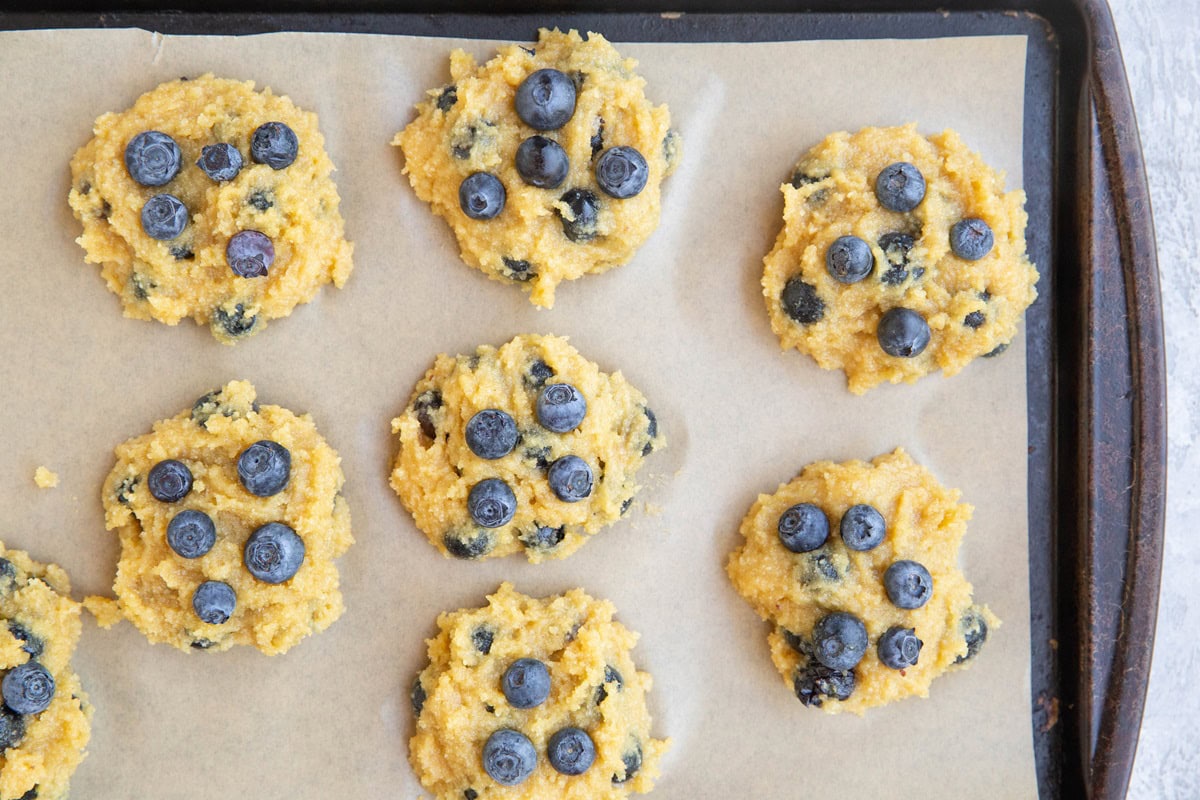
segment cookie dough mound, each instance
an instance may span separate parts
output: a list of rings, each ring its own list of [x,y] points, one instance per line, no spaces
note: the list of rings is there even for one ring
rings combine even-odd
[[[522,335],[498,349],[483,345],[473,355],[440,356],[416,386],[406,410],[391,423],[400,443],[390,482],[419,527],[444,554],[473,559],[523,552],[531,562],[570,555],[590,537],[628,511],[639,488],[635,477],[645,457],[665,443],[655,417],[642,394],[619,373],[605,374],[558,336]],[[489,452],[476,440],[474,449],[466,436],[473,419],[482,412],[501,412],[509,434],[500,451]],[[584,404],[582,420],[561,425],[538,411],[539,399],[568,392],[572,387]],[[488,517],[496,507],[509,516]],[[543,422],[553,425],[566,432],[551,431]]]
[[[4,706],[0,710],[0,798],[58,800],[67,796],[69,779],[86,754],[93,710],[69,661],[81,635],[80,605],[71,599],[69,579],[57,565],[36,563],[21,551],[8,551],[0,542],[0,619],[4,626],[0,636],[0,677],[5,678]]]
[[[784,224],[773,249],[764,260],[763,290],[773,329],[785,349],[793,347],[812,356],[823,369],[844,369],[852,392],[860,394],[882,382],[910,382],[939,369],[950,377],[976,357],[999,354],[1015,336],[1020,317],[1036,296],[1037,271],[1026,255],[1024,192],[1004,192],[1004,176],[986,165],[952,130],[925,138],[911,126],[834,133],[802,157],[789,184],[783,184]],[[994,242],[977,261],[958,256],[950,244],[955,226],[965,220],[983,220]],[[881,172],[896,163],[915,167],[924,185],[912,175],[885,174],[882,184],[891,183],[892,193],[884,192],[890,207],[911,209],[899,212],[884,206],[876,189]],[[856,239],[833,260],[829,249],[844,236]]]
[[[102,494],[107,529],[118,531],[122,547],[114,588],[116,599],[88,598],[85,602],[106,627],[123,614],[153,642],[165,642],[181,649],[224,650],[236,644],[251,644],[270,656],[287,650],[309,634],[322,631],[341,615],[343,607],[335,561],[352,543],[349,508],[341,493],[344,478],[337,453],[323,440],[309,415],[298,416],[279,406],[257,404],[253,385],[237,380],[200,398],[190,410],[155,424],[152,432],[126,441],[115,449],[117,461],[104,483]]]
[[[126,316],[175,324],[187,316],[209,326],[217,340],[231,344],[264,328],[268,320],[288,316],[296,305],[309,302],[326,282],[341,288],[352,270],[352,246],[345,240],[337,190],[331,178],[333,169],[313,113],[301,111],[286,96],[254,91],[254,83],[204,77],[165,83],[140,97],[130,110],[102,115],[94,125],[94,138],[77,152],[71,162],[72,185],[68,201],[84,229],[79,241],[89,262],[98,264],[110,290],[120,296]],[[136,180],[127,165],[128,146],[146,131],[168,135],[179,153],[178,172],[162,185],[148,186]],[[274,253],[263,274],[242,268],[250,277],[235,272],[227,249],[233,236],[244,231],[255,231],[267,237]],[[184,223],[178,235],[152,239],[143,223],[143,210],[152,197],[170,194],[186,208],[167,220]],[[161,139],[147,149],[146,164],[159,167],[170,160],[170,145]],[[283,123],[295,135],[294,160],[287,164],[287,134],[275,125],[255,134],[265,123]],[[209,146],[220,146],[204,169],[197,162]],[[284,140],[284,152],[263,150],[263,144]],[[158,179],[174,174],[164,166]]]
[[[616,610],[610,602],[592,599],[580,589],[544,599],[527,597],[505,582],[488,600],[487,607],[444,613],[438,617],[439,634],[427,642],[430,663],[417,677],[410,691],[417,731],[410,741],[410,762],[425,788],[440,800],[497,797],[516,799],[557,798],[582,800],[625,797],[650,790],[669,741],[650,738],[651,720],[645,703],[652,677],[636,669],[630,653],[638,637],[612,618]],[[521,779],[507,786],[494,778],[498,760],[489,763],[484,748],[497,732],[507,730],[526,739]],[[568,727],[582,730],[592,745],[594,758],[573,759],[573,768],[548,753],[555,735]],[[506,673],[521,659],[531,659],[539,663],[523,662],[525,680],[506,679]],[[511,733],[500,735],[521,741]]]
[[[768,637],[773,662],[802,703],[833,713],[847,711],[862,714],[866,709],[914,695],[926,697],[932,680],[950,669],[966,666],[998,622],[988,609],[972,603],[972,589],[957,566],[958,550],[973,508],[959,502],[960,491],[941,486],[927,469],[917,464],[901,449],[870,462],[813,463],[771,495],[760,495],[740,527],[745,540],[732,555],[726,569],[736,589],[773,628]],[[888,571],[896,562],[915,562],[925,568],[933,590],[924,593],[914,609],[903,594],[893,597]],[[847,613],[861,622],[866,634],[856,645],[862,658],[854,664],[838,663],[840,647],[827,641],[824,632],[844,622]],[[812,504],[828,523],[828,538],[817,547],[818,536],[800,545],[796,513],[784,513],[800,504]],[[886,665],[884,659],[889,642],[902,641],[910,630],[908,648],[913,648],[912,635],[919,641],[915,664]],[[862,506],[877,510],[885,527],[864,540],[863,528],[843,521],[846,516],[861,521],[874,515]],[[787,537],[798,552],[784,544]]]
[[[537,306],[552,307],[557,284],[626,263],[659,224],[661,181],[676,168],[682,140],[671,128],[667,106],[651,106],[644,93],[645,81],[634,72],[636,61],[624,58],[600,34],[541,30],[536,47],[508,45],[481,68],[465,51],[457,50],[451,54],[451,84],[435,90],[417,107],[418,117],[393,139],[405,155],[405,170],[418,197],[448,222],[457,237],[463,260],[495,280],[520,284]],[[517,92],[527,78],[543,69],[556,71],[567,95],[574,94],[574,110],[561,126],[546,130],[562,120],[534,118],[538,129],[523,121],[517,110]],[[622,200],[602,188],[597,176],[603,159],[615,148],[634,148],[644,159],[644,189]],[[488,173],[502,184],[502,208],[488,219],[471,218],[460,203],[460,185],[475,173]],[[518,148],[533,137],[545,137],[529,155],[537,175],[530,184],[517,169]]]

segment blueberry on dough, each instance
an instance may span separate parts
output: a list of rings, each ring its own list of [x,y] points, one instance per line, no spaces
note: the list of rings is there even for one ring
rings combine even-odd
[[[503,210],[506,200],[506,191],[500,180],[494,175],[484,172],[476,172],[464,179],[459,187],[459,200],[462,211],[469,217],[476,220],[489,220],[495,217]]]
[[[541,69],[528,76],[517,89],[515,99],[515,108],[520,119],[535,130],[544,131],[557,130],[567,123],[574,113],[576,102],[576,88],[573,81],[563,72],[553,69]]]
[[[870,275],[874,267],[874,256],[869,244],[864,240],[856,236],[841,236],[827,248],[825,262],[828,273],[837,281],[844,284],[852,284],[860,281]]]
[[[826,698],[841,701],[847,700],[856,688],[856,673],[852,670],[832,670],[814,660],[810,660],[806,666],[796,671],[793,681],[794,692],[801,703],[807,707],[820,707]]]
[[[242,156],[236,147],[227,143],[217,143],[203,147],[200,157],[195,164],[211,179],[218,182],[225,182],[233,180],[239,172],[243,165]]]
[[[905,213],[913,210],[919,205],[925,196],[926,186],[923,176],[913,164],[906,162],[896,162],[884,168],[877,177],[875,184],[875,192],[880,204],[888,210]]]
[[[524,140],[519,146],[516,153],[515,162],[518,173],[526,183],[539,188],[552,189],[562,184],[569,171],[569,159],[563,147],[553,140],[540,135],[535,135]]]
[[[880,319],[877,329],[877,338],[880,346],[888,355],[907,358],[916,357],[925,350],[931,340],[931,333],[928,323],[920,314],[907,308],[895,307],[884,313]]]
[[[498,730],[489,737],[483,748],[482,760],[484,769],[492,779],[505,786],[512,786],[522,783],[533,773],[537,762],[537,753],[532,743],[524,734],[508,728]]]
[[[559,211],[565,236],[570,240],[577,243],[591,241],[596,235],[596,227],[599,211],[598,199],[594,193],[589,190],[580,188],[573,188],[564,193],[560,199],[569,208],[571,215],[570,220]]]
[[[848,548],[857,551],[868,551],[881,544],[886,534],[886,522],[878,510],[868,504],[856,504],[848,509],[842,516],[839,527],[841,537]]]
[[[781,293],[781,304],[786,315],[794,321],[803,325],[810,325],[820,321],[824,317],[825,305],[818,295],[814,286],[806,282],[798,276],[789,279]]]
[[[147,485],[152,495],[161,502],[173,503],[182,499],[191,491],[193,483],[193,477],[188,467],[178,460],[169,459],[157,463],[149,472],[147,479]]]
[[[246,543],[243,555],[243,561],[248,571],[257,579],[266,583],[275,584],[283,583],[295,575],[302,564],[305,554],[305,546],[303,540],[289,526],[276,522],[271,522],[260,527],[251,534]]]
[[[5,750],[17,746],[23,738],[25,733],[25,717],[6,708],[0,708],[0,750]]]
[[[868,635],[864,624],[857,616],[844,612],[833,612],[820,619],[814,627],[813,636],[813,656],[823,665],[832,670],[851,670],[862,660],[868,645]]]
[[[171,136],[157,131],[145,131],[134,136],[127,144],[124,155],[125,164],[132,179],[143,186],[155,187],[164,185],[172,180],[179,172],[182,162],[181,150]]]
[[[193,509],[185,509],[176,514],[168,523],[166,536],[168,544],[175,553],[184,558],[191,559],[199,558],[211,550],[216,540],[216,529],[212,520],[206,513]]]
[[[502,690],[510,705],[519,709],[530,709],[542,704],[549,697],[551,682],[549,671],[543,662],[530,658],[522,658],[514,662],[508,667],[503,675],[501,683]]]
[[[475,414],[468,422],[465,428],[465,440],[470,450],[478,457],[491,460],[500,458],[512,451],[518,440],[518,433],[516,423],[510,415],[498,409],[485,409]]]
[[[275,250],[272,241],[267,235],[255,230],[242,230],[232,236],[227,243],[226,258],[230,269],[237,275],[244,278],[265,277],[274,260]]]
[[[164,193],[152,196],[144,205],[141,212],[141,222],[144,232],[153,239],[165,241],[178,237],[186,228],[189,216],[186,206],[174,195]]]
[[[622,784],[632,779],[640,769],[643,761],[643,754],[640,746],[636,745],[634,749],[622,755],[622,761],[624,772],[623,776],[612,775],[612,783],[617,784]]]
[[[965,260],[974,261],[981,259],[989,253],[994,243],[994,235],[990,227],[984,220],[976,218],[966,218],[953,225],[950,230],[950,242],[951,248],[955,255]]]
[[[897,608],[908,609],[917,609],[925,605],[933,594],[933,580],[928,570],[920,563],[909,560],[899,560],[890,565],[884,575],[884,586],[890,600]]]
[[[591,494],[594,480],[592,470],[584,460],[575,455],[567,455],[558,459],[549,466],[548,479],[551,489],[560,500],[571,503],[582,501]]]
[[[587,410],[587,399],[570,383],[558,383],[545,386],[539,394],[536,403],[536,412],[539,423],[545,428],[555,433],[567,433],[577,428],[584,420]]]
[[[489,478],[476,483],[470,490],[467,503],[469,513],[476,524],[486,528],[497,528],[510,522],[516,512],[517,502],[512,489],[500,478]]]
[[[802,503],[791,506],[780,517],[777,524],[777,529],[780,540],[787,549],[795,553],[809,552],[823,546],[829,535],[829,524],[827,516],[821,509],[810,503]]]
[[[472,559],[477,558],[491,551],[495,544],[494,539],[488,530],[475,529],[471,531],[456,530],[448,532],[443,536],[443,544],[452,556],[463,559]]]
[[[36,714],[46,709],[50,704],[55,694],[55,679],[40,663],[30,660],[10,670],[0,683],[0,687],[5,705],[14,712],[25,715]]]
[[[274,121],[262,124],[253,132],[250,149],[252,158],[255,162],[265,164],[276,170],[284,169],[293,163],[298,153],[298,139],[293,130],[283,122]]]
[[[238,457],[237,470],[240,482],[250,493],[260,497],[268,497],[280,493],[286,486],[290,477],[291,456],[287,448],[271,440],[260,440],[246,448]]]
[[[552,735],[547,746],[547,755],[552,767],[561,774],[572,776],[580,775],[587,771],[595,761],[596,753],[595,746],[589,734],[579,727],[565,727]]]
[[[200,584],[194,592],[192,602],[194,612],[204,622],[208,624],[224,624],[232,615],[236,606],[236,594],[232,587],[223,582],[210,580]]]
[[[899,670],[914,666],[918,663],[918,658],[923,642],[916,637],[914,629],[900,626],[893,626],[881,635],[877,643],[877,652],[880,662],[889,668]]]
[[[637,149],[627,146],[618,146],[609,149],[602,154],[596,164],[595,173],[597,183],[603,192],[617,199],[626,199],[636,196],[645,188],[648,179],[649,169],[646,160]]]
[[[959,664],[968,660],[977,655],[988,636],[988,627],[987,622],[978,607],[972,606],[965,612],[959,623],[960,630],[963,634],[967,649],[966,653],[957,657],[953,663]]]

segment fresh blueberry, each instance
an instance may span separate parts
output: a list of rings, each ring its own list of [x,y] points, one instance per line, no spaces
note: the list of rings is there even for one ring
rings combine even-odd
[[[536,412],[539,423],[545,428],[555,433],[567,433],[577,428],[584,420],[587,410],[587,400],[571,383],[558,383],[545,386],[539,394],[536,403]]]
[[[616,784],[622,784],[632,779],[637,773],[642,765],[643,755],[640,745],[635,745],[634,749],[622,755],[622,762],[624,769],[624,774],[620,776],[614,774],[611,781]]]
[[[606,665],[604,675],[603,683],[597,687],[595,695],[595,704],[599,705],[608,697],[609,693],[607,688],[607,684],[614,683],[617,691],[623,690],[623,678],[620,672],[610,665]]]
[[[881,635],[877,643],[878,658],[883,665],[892,669],[902,670],[916,665],[923,642],[916,637],[914,629],[900,626],[893,626]]]
[[[925,605],[933,594],[933,580],[928,570],[918,562],[907,560],[900,560],[892,563],[884,573],[884,586],[890,600],[897,608],[908,609],[916,609]]]
[[[419,674],[414,680],[413,684],[410,691],[410,700],[414,716],[419,716],[427,699],[427,693],[422,684],[420,678]]]
[[[805,325],[809,325],[818,322],[824,317],[825,305],[816,292],[816,288],[796,275],[788,280],[781,294],[781,303],[784,311],[793,321]]]
[[[55,681],[50,672],[37,662],[30,660],[10,670],[0,683],[0,687],[5,705],[13,712],[24,715],[37,714],[46,709],[53,699],[55,692]]]
[[[240,481],[247,491],[258,497],[268,497],[280,493],[286,486],[290,477],[291,456],[287,448],[271,440],[260,440],[246,448],[238,457],[237,470]]]
[[[468,217],[478,220],[489,220],[497,216],[503,210],[506,200],[506,191],[500,180],[494,175],[484,172],[476,172],[464,179],[459,187],[459,200],[461,209]]]
[[[649,169],[646,160],[637,149],[627,146],[617,146],[605,151],[600,157],[595,168],[595,176],[600,189],[608,195],[617,199],[626,199],[636,196],[645,188],[648,178]]]
[[[232,615],[236,606],[236,594],[232,587],[223,582],[209,580],[200,584],[193,594],[192,602],[193,610],[204,623],[217,625],[226,623]]]
[[[966,218],[953,225],[950,230],[950,242],[951,248],[955,255],[964,260],[975,261],[983,258],[990,252],[994,243],[994,234],[986,222],[977,218]]]
[[[538,550],[550,550],[558,546],[565,538],[566,533],[565,526],[552,527],[550,526],[536,525],[527,532],[521,534],[520,538],[526,547]]]
[[[188,467],[178,460],[171,459],[158,462],[148,473],[147,485],[152,495],[161,502],[172,503],[181,500],[191,491],[193,483],[193,477]]]
[[[884,168],[878,176],[875,185],[875,193],[881,205],[888,210],[899,212],[909,212],[916,208],[924,198],[926,189],[925,181],[921,173],[913,164],[906,162],[896,162]]]
[[[931,333],[928,323],[920,314],[907,308],[895,307],[884,313],[879,321],[877,329],[877,338],[880,346],[888,355],[907,358],[918,356],[924,351],[931,339]]]
[[[658,425],[657,418],[653,410],[648,407],[643,407],[643,411],[648,420],[647,429],[647,434],[648,440],[644,445],[642,449],[642,457],[648,456],[655,448],[656,440],[658,436]]]
[[[485,625],[481,625],[472,631],[472,645],[478,652],[484,655],[488,655],[493,644],[495,635],[493,630]]]
[[[284,169],[295,161],[298,151],[298,139],[293,130],[283,122],[267,122],[257,128],[252,135],[250,149],[252,158],[255,162],[266,164],[275,170]]]
[[[598,200],[595,194],[589,190],[580,188],[573,188],[564,193],[560,199],[569,208],[570,220],[558,209],[562,222],[564,233],[569,240],[576,242],[588,242],[598,234],[596,228],[599,209]]]
[[[248,313],[243,303],[236,303],[232,310],[220,305],[214,309],[212,323],[213,329],[218,329],[230,337],[237,338],[248,334],[253,331],[257,324],[258,316]]]
[[[124,505],[129,506],[134,491],[138,483],[138,479],[135,475],[123,479],[115,489],[114,493],[118,502]],[[8,563],[5,559],[5,563]]]
[[[813,655],[822,664],[832,670],[851,670],[862,660],[868,645],[868,638],[865,626],[859,618],[846,612],[833,612],[821,618],[814,627],[813,636]]]
[[[502,262],[507,271],[506,276],[516,281],[525,282],[537,276],[537,273],[532,269],[532,265],[529,261],[516,259],[504,255]]]
[[[879,237],[878,244],[885,256],[888,267],[880,276],[880,280],[884,283],[891,286],[897,286],[903,283],[909,275],[909,253],[915,245],[914,237],[908,234],[899,232],[888,232]]]
[[[477,558],[486,554],[494,548],[495,542],[490,530],[474,528],[469,530],[457,529],[446,533],[443,537],[443,544],[450,554],[458,558],[468,560]]]
[[[272,584],[282,583],[294,576],[302,564],[305,554],[305,546],[303,540],[289,526],[276,522],[270,522],[255,530],[248,539],[244,548],[243,559],[247,570],[258,580]]]
[[[468,422],[465,429],[465,437],[468,447],[475,455],[485,459],[498,459],[508,454],[515,447],[519,436],[516,424],[512,417],[503,411],[495,409],[486,409],[475,414]]]
[[[127,145],[124,156],[126,167],[133,180],[142,185],[155,187],[164,185],[173,179],[179,172],[182,162],[182,155],[179,147],[169,135],[156,131],[146,131],[136,135]]]
[[[547,755],[552,767],[561,774],[572,776],[581,775],[591,767],[595,760],[596,754],[595,745],[587,732],[577,727],[568,727],[559,730],[550,737],[547,747]]]
[[[544,136],[536,135],[524,140],[517,149],[515,159],[516,169],[523,180],[530,185],[540,188],[551,189],[561,185],[569,171],[569,161],[566,151],[555,141]]]
[[[839,527],[842,540],[849,549],[857,551],[868,551],[881,544],[886,534],[886,524],[884,518],[876,508],[866,504],[858,504],[849,508],[842,516]]]
[[[539,359],[531,365],[524,379],[525,383],[532,388],[539,388],[544,385],[547,380],[557,373],[543,361]]]
[[[591,158],[595,159],[596,155],[603,149],[605,123],[603,117],[597,117],[594,132],[590,138],[589,142],[591,153]]]
[[[274,203],[269,192],[261,191],[255,191],[248,196],[247,203],[260,212],[264,212],[274,206]]]
[[[959,664],[975,657],[988,637],[988,626],[986,620],[978,607],[972,606],[964,613],[959,626],[967,646],[967,651],[955,659],[954,664]]]
[[[811,503],[801,503],[788,508],[780,517],[777,524],[777,529],[780,540],[787,549],[795,553],[809,552],[822,546],[829,536],[829,520],[821,509]]]
[[[185,509],[174,516],[167,525],[167,541],[172,550],[180,556],[189,559],[199,558],[209,552],[216,542],[216,531],[214,523],[208,515],[200,511],[192,509]]]
[[[552,69],[541,69],[528,76],[517,89],[515,100],[515,108],[520,119],[535,130],[544,131],[557,130],[569,121],[574,112],[576,103],[576,88],[572,80],[563,72]]]
[[[492,779],[505,786],[512,786],[522,783],[533,773],[537,762],[537,755],[533,744],[526,736],[515,730],[509,729],[499,729],[491,735],[484,746],[482,758],[484,769]]]
[[[170,240],[179,236],[186,227],[189,217],[186,206],[175,196],[165,193],[152,196],[144,205],[141,212],[141,222],[144,232],[152,238],[162,241]]]
[[[436,425],[433,416],[435,412],[442,408],[443,400],[441,392],[435,388],[423,393],[414,400],[413,409],[416,414],[422,434],[429,439],[435,439],[437,435]]]
[[[582,501],[591,494],[593,483],[593,473],[588,464],[577,456],[568,455],[559,458],[551,464],[548,473],[548,481],[553,492],[562,501],[572,503]]]
[[[437,108],[445,113],[457,103],[457,86],[452,84],[444,88],[438,97],[436,103]]]
[[[227,243],[226,258],[230,269],[237,275],[244,278],[250,278],[266,276],[274,261],[275,251],[272,241],[267,235],[255,230],[242,230],[232,236]]]
[[[796,671],[793,683],[794,692],[804,706],[820,707],[826,699],[844,701],[851,696],[856,686],[856,673],[852,670],[832,670],[815,661],[809,661],[806,666]]]
[[[516,512],[517,502],[512,489],[500,478],[489,478],[476,483],[469,492],[467,505],[470,514],[475,523],[486,528],[497,528],[510,522]]]
[[[218,143],[203,147],[200,158],[196,162],[202,171],[211,179],[218,182],[225,182],[233,180],[239,172],[243,165],[242,156],[236,147],[227,143]]]
[[[44,651],[44,643],[42,639],[33,633],[24,626],[13,620],[9,620],[8,625],[9,631],[14,638],[22,642],[21,649],[35,659],[41,655]]]
[[[870,275],[874,267],[874,256],[869,244],[864,240],[856,236],[842,236],[835,240],[827,249],[825,260],[827,270],[834,279],[843,284],[852,284],[860,281]]]
[[[542,704],[549,696],[551,685],[550,673],[543,662],[531,658],[522,658],[514,662],[508,667],[503,675],[501,683],[502,690],[507,700],[514,708],[529,709]]]
[[[983,325],[986,321],[986,315],[980,311],[973,311],[964,316],[963,325],[972,329],[977,329]]]

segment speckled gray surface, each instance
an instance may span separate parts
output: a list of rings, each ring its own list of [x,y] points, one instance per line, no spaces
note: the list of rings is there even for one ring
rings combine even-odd
[[[1200,234],[1200,55],[1200,26],[1195,0],[1110,0],[1131,86],[1149,176],[1163,292],[1168,369],[1169,467],[1168,509],[1162,589],[1149,693],[1129,795],[1130,800],[1200,799],[1200,594],[1196,577],[1200,567],[1200,433],[1200,361],[1192,344],[1200,323],[1200,269],[1195,244]]]

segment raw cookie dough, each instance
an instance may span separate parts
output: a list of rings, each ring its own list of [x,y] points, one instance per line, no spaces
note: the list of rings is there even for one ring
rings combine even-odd
[[[180,649],[226,650],[236,644],[250,644],[270,655],[284,652],[305,637],[328,627],[344,611],[334,561],[352,544],[349,509],[341,492],[344,480],[338,454],[322,439],[309,415],[298,416],[280,406],[257,404],[253,385],[238,380],[200,398],[191,409],[155,424],[151,433],[128,440],[116,448],[117,461],[101,490],[107,528],[119,532],[121,555],[114,587],[116,601],[93,596],[84,601],[106,628],[123,614],[153,642],[166,642]],[[254,578],[244,561],[247,539],[270,523],[284,523],[303,541],[303,559],[293,577],[277,584]],[[270,496],[252,495],[238,473],[240,456],[252,445],[265,440],[279,444],[290,453],[290,469],[282,489]],[[210,549],[196,557],[185,558],[167,542],[169,523],[185,512],[203,512],[214,524],[216,537]],[[202,622],[192,601],[199,586],[208,580],[227,584],[237,596],[231,616],[223,623]],[[179,500],[165,502],[152,494],[149,475],[156,465],[169,460],[179,460],[193,476],[190,490]]]
[[[4,624],[4,632],[0,634],[0,677],[6,677],[17,669],[36,671],[36,667],[21,667],[29,661],[39,665],[54,679],[52,691],[33,692],[29,682],[12,679],[26,685],[25,698],[40,696],[47,707],[34,713],[19,714],[9,707],[7,698],[0,712],[0,798],[18,800],[58,800],[67,796],[69,779],[86,754],[93,710],[69,662],[81,635],[80,605],[71,599],[69,579],[59,566],[34,562],[24,551],[6,550],[0,542],[0,619]]]
[[[34,480],[38,488],[43,489],[56,488],[59,483],[59,475],[53,471],[44,466],[38,466],[35,471]]]
[[[457,49],[451,54],[451,84],[434,90],[417,106],[418,116],[392,142],[403,149],[406,172],[417,196],[448,222],[456,234],[463,259],[493,279],[522,285],[535,305],[551,308],[558,283],[626,263],[659,224],[661,181],[675,169],[681,150],[680,137],[671,129],[668,107],[651,105],[644,94],[645,80],[635,73],[636,61],[624,58],[601,35],[541,29],[536,47],[507,45],[481,68],[469,53]],[[514,107],[517,89],[532,72],[552,68],[568,75],[577,87],[574,114],[557,130],[536,130],[521,120]],[[518,146],[534,134],[550,138],[564,149],[570,165],[564,180],[553,188],[538,188],[525,182],[514,165]],[[644,157],[648,171],[644,189],[633,197],[617,200],[600,189],[595,173],[600,158],[615,146],[633,147]],[[498,176],[507,196],[500,214],[485,221],[469,218],[460,205],[460,183],[478,171]],[[597,210],[593,223],[580,213],[579,190],[588,193]]]
[[[334,167],[325,152],[315,113],[300,111],[286,96],[254,91],[254,83],[204,77],[167,82],[140,97],[130,110],[102,115],[94,125],[94,138],[77,152],[71,162],[72,185],[68,201],[84,229],[79,241],[89,262],[100,264],[109,289],[120,297],[127,317],[176,324],[186,316],[209,326],[217,340],[231,344],[266,327],[267,320],[288,316],[296,305],[311,301],[324,283],[342,287],[352,269],[352,246],[345,240],[337,190],[330,177]],[[163,186],[143,186],[132,178],[125,161],[126,146],[135,136],[149,130],[168,134],[182,153],[178,174]],[[275,256],[264,277],[241,277],[232,270],[225,250],[233,235],[250,229],[270,237]],[[295,161],[279,169],[252,159],[251,142],[257,128],[267,122],[285,122],[299,140]],[[168,240],[151,239],[142,226],[142,210],[151,196],[170,193],[186,206],[187,223],[181,234]],[[232,180],[217,182],[196,164],[203,147],[224,143],[235,146],[243,164]]]
[[[416,719],[415,734],[410,741],[410,761],[422,784],[439,800],[498,798],[530,800],[616,798],[649,791],[670,741],[652,739],[646,700],[652,677],[637,670],[629,654],[639,637],[611,618],[616,611],[610,602],[595,600],[579,589],[543,599],[527,597],[504,582],[483,608],[444,613],[438,617],[439,635],[427,641],[429,663],[412,684],[411,699]],[[483,767],[483,748],[493,733],[508,728],[530,739],[537,756],[532,774],[515,786],[505,786],[492,779]],[[542,662],[549,671],[549,697],[531,709],[515,708],[502,688],[503,675],[516,660],[530,658]],[[581,775],[562,775],[549,761],[547,745],[553,735],[567,726],[585,730],[595,747],[595,760]]]
[[[419,527],[444,554],[473,559],[523,552],[531,562],[564,557],[579,548],[589,537],[627,512],[637,491],[636,474],[646,456],[665,442],[644,396],[618,372],[606,375],[559,336],[523,335],[498,348],[483,345],[473,354],[453,357],[442,354],[416,386],[406,410],[391,422],[400,444],[390,482]],[[480,458],[467,444],[465,430],[478,411],[501,410],[515,422],[517,444],[505,456],[493,459]],[[565,433],[556,433],[541,425],[537,411],[538,398],[551,385],[571,383],[587,402],[583,423]],[[512,490],[515,509],[511,521],[493,528],[477,524],[468,509],[472,488],[489,479],[500,479]],[[580,500],[566,502],[552,489],[550,477],[561,460],[572,455],[585,461],[593,478],[590,492]]]
[[[939,368],[949,377],[977,356],[998,354],[1015,337],[1020,316],[1036,297],[1037,272],[1026,256],[1024,191],[1004,192],[1004,176],[966,148],[954,130],[924,138],[910,125],[832,134],[801,158],[790,183],[783,185],[784,224],[773,249],[764,260],[763,290],[772,326],[785,349],[793,347],[812,356],[823,369],[844,369],[852,392],[860,394],[882,382],[910,382]],[[882,314],[898,306],[918,313],[928,325],[930,340],[922,352],[910,357],[886,354],[876,335]],[[881,205],[875,190],[877,176],[886,166],[905,161],[917,167],[927,186],[922,201],[910,212],[891,211]],[[834,241],[850,234],[868,243],[875,264],[863,280],[848,284],[837,281],[826,267],[827,250]],[[994,244],[983,258],[971,262],[955,255],[950,246],[951,227],[965,218],[983,219],[994,234]]]
[[[804,704],[832,713],[849,711],[860,714],[869,708],[914,695],[926,697],[932,680],[947,670],[967,665],[998,621],[987,608],[972,603],[972,589],[957,565],[958,550],[973,508],[958,501],[961,492],[941,486],[928,470],[914,462],[901,448],[870,462],[815,462],[771,495],[760,495],[740,527],[745,541],[732,555],[726,569],[736,589],[773,628],[768,637],[772,658],[786,683]],[[830,670],[812,656],[814,625],[831,612],[849,612],[864,622],[869,642],[862,660],[852,670]],[[778,532],[781,515],[793,505],[810,502],[824,512],[830,525],[826,544],[807,552],[793,552],[785,547]],[[884,573],[897,560],[913,560],[926,567],[932,577],[932,594],[922,607],[908,611],[893,604],[884,586]],[[883,542],[866,551],[850,550],[839,533],[839,523],[849,507],[866,503],[879,511],[887,525]],[[881,663],[877,650],[879,637],[894,626],[913,629],[922,645],[916,665],[894,670]]]

